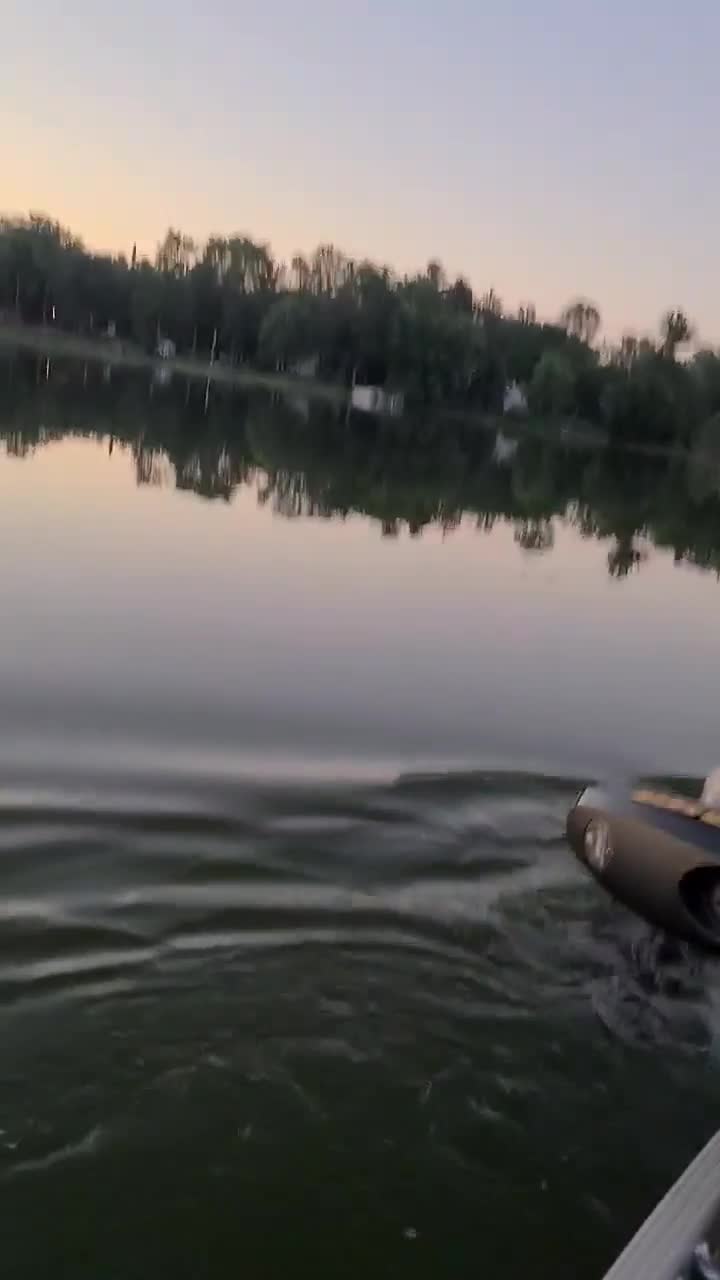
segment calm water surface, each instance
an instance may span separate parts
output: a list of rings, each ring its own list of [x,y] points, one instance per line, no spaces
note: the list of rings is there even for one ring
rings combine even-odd
[[[5,1276],[35,1277],[416,1276],[598,1276],[691,1153],[720,1125],[720,976],[709,963],[668,976],[641,973],[632,952],[645,930],[583,879],[563,845],[563,817],[582,781],[621,775],[700,775],[720,758],[718,707],[720,484],[703,463],[608,456],[553,442],[477,439],[419,445],[400,430],[262,400],[203,401],[204,391],[14,362],[0,367],[0,874],[0,1142]]]

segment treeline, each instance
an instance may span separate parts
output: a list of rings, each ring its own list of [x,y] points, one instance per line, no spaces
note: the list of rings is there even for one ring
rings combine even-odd
[[[102,437],[110,450],[127,449],[132,455],[138,485],[170,485],[209,499],[229,501],[241,486],[254,485],[259,501],[269,503],[280,515],[341,519],[356,512],[376,522],[384,537],[419,536],[431,526],[450,533],[466,518],[487,532],[499,521],[511,523],[518,546],[537,554],[553,548],[558,519],[575,526],[583,536],[608,541],[608,571],[619,578],[642,566],[649,541],[672,552],[676,558],[720,575],[720,437],[713,446],[701,440],[689,454],[641,453],[632,457],[617,447],[580,447],[568,438],[553,439],[525,430],[512,439],[505,431],[481,430],[468,418],[440,414],[389,419],[367,419],[324,404],[293,403],[216,388],[206,406],[202,384],[192,379],[157,388],[145,373],[127,373],[106,382],[98,365],[78,368],[68,363],[20,358],[0,367],[0,440],[17,457],[69,434]]]
[[[720,357],[708,349],[685,361],[677,358],[693,334],[684,312],[674,309],[663,318],[657,342],[626,335],[616,347],[596,345],[602,321],[595,305],[582,299],[570,304],[556,324],[540,322],[531,304],[510,316],[493,289],[478,298],[462,276],[451,283],[437,261],[415,276],[398,278],[390,269],[350,258],[331,245],[320,246],[308,259],[298,256],[288,265],[276,261],[269,247],[246,236],[212,237],[203,245],[171,228],[150,263],[132,251],[130,258],[90,254],[73,234],[48,218],[32,215],[26,219],[0,219],[0,315],[8,322],[54,326],[69,332],[131,343],[151,353],[165,337],[181,352],[273,369],[289,369],[345,384],[369,383],[404,392],[408,405],[441,404],[486,413],[502,411],[507,387],[515,383],[524,390],[530,414],[594,423],[618,439],[685,443],[720,412]]]

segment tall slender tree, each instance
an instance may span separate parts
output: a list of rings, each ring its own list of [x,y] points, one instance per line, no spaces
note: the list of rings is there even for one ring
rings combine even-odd
[[[595,304],[584,299],[578,299],[566,307],[561,316],[561,322],[569,334],[588,344],[592,345],[601,327],[601,315]]]

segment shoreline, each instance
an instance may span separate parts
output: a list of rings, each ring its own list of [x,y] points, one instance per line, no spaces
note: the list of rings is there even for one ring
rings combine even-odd
[[[249,366],[230,366],[217,362],[213,365],[191,356],[183,356],[167,359],[148,354],[130,342],[122,339],[107,339],[76,335],[55,328],[0,322],[0,348],[14,348],[47,356],[85,360],[130,369],[166,370],[170,373],[239,388],[258,388],[290,395],[300,394],[340,406],[349,404],[350,392],[346,387],[312,378],[302,378],[292,374],[259,371]],[[417,414],[442,415],[459,424],[464,423],[486,430],[504,429],[510,433],[528,430],[528,422],[521,418],[509,418],[502,415],[438,403],[418,408]],[[579,422],[566,423],[535,420],[533,426],[538,434],[553,435],[570,430],[574,443],[592,445],[606,441],[606,432]]]
[[[320,399],[340,405],[347,401],[348,394],[345,388],[313,379],[305,379],[284,373],[266,373],[245,367],[233,367],[216,362],[212,365],[200,359],[186,356],[164,359],[150,355],[123,340],[84,337],[45,327],[0,323],[0,347],[14,348],[60,358],[76,358],[129,369],[167,369],[170,373],[239,388],[253,387],[293,394],[301,392],[314,399]]]
[[[153,370],[164,369],[172,374],[241,389],[258,389],[290,395],[303,394],[309,398],[338,406],[347,405],[350,398],[347,388],[313,378],[301,378],[293,374],[264,372],[250,368],[207,363],[191,356],[163,359],[146,353],[131,343],[120,339],[91,338],[41,326],[0,323],[0,349],[13,348],[47,356],[92,361],[120,368]],[[514,418],[438,404],[420,409],[418,413],[441,414],[453,422],[470,424],[485,430],[504,430],[508,435],[525,434],[531,430],[541,438],[557,440],[569,447],[605,448],[613,444],[606,429],[578,419],[563,420]],[[687,445],[626,440],[620,444],[624,451],[642,456],[687,457],[690,451]]]

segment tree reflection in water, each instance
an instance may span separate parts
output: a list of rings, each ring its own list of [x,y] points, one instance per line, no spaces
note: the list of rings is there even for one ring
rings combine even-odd
[[[122,448],[132,455],[138,485],[173,486],[211,500],[229,501],[240,487],[253,485],[259,502],[285,518],[343,519],[357,513],[375,521],[384,538],[418,537],[431,527],[450,537],[463,519],[471,519],[480,533],[490,531],[499,520],[511,524],[518,547],[532,555],[552,552],[558,520],[575,527],[583,537],[609,542],[608,573],[620,579],[643,568],[649,544],[672,551],[674,558],[720,574],[720,456],[714,442],[699,436],[689,453],[628,451],[535,430],[532,423],[512,434],[506,425],[441,415],[389,420],[350,415],[333,406],[214,388],[206,409],[204,384],[177,380],[159,390],[144,373],[119,373],[108,385],[100,369],[58,361],[38,381],[36,361],[16,356],[0,379],[0,438],[7,453],[18,459],[68,435],[107,439],[109,453]]]

